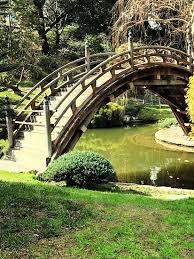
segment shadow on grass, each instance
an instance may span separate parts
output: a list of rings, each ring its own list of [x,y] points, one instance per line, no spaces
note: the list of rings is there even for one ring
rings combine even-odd
[[[30,88],[34,86],[34,85],[38,83],[38,81],[36,80],[33,81],[29,80],[25,80],[21,82],[20,81],[19,87],[30,87]]]
[[[86,219],[91,217],[92,213],[91,209],[87,208],[85,204],[79,201],[77,202],[70,199],[69,196],[65,189],[59,188],[53,186],[35,185],[31,185],[24,183],[18,183],[0,182],[0,227],[1,231],[0,238],[0,249],[18,249],[26,246],[29,242],[33,242],[39,239],[58,236],[62,231],[79,227],[81,225],[83,225]]]
[[[91,186],[87,189],[100,191],[98,193],[94,193],[82,190],[71,190],[71,188],[62,188],[62,187],[36,183],[30,184],[24,183],[0,182],[0,231],[0,250],[3,251],[7,250],[11,251],[18,250],[23,247],[27,247],[29,243],[32,243],[44,238],[56,237],[67,231],[86,226],[87,220],[95,219],[100,211],[97,209],[96,202],[104,206],[104,212],[107,207],[107,201],[114,209],[121,204],[128,204],[137,208],[167,209],[178,215],[183,214],[188,215],[192,215],[193,211],[193,199],[178,201],[162,201],[147,198],[145,193],[139,191],[129,190],[122,190],[114,184],[108,184]],[[137,195],[110,195],[107,200],[107,195],[101,194],[100,192],[112,192],[122,194],[139,194]],[[178,220],[176,215],[175,220]]]
[[[105,184],[92,184],[85,186],[86,189],[91,190],[105,192],[121,193],[124,194],[134,194],[146,196],[150,196],[151,195],[144,193],[146,192],[140,191],[139,191],[131,189],[121,189],[120,187],[113,183],[109,183]]]

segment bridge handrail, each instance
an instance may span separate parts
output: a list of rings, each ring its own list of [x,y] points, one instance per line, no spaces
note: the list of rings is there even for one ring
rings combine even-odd
[[[101,68],[112,61],[118,58],[126,55],[130,56],[130,50],[129,50],[116,54],[113,56],[107,59],[101,63],[91,70],[80,79],[75,84],[63,99],[63,101],[69,97],[70,95],[79,85],[84,83],[87,78],[88,78],[96,72]],[[154,45],[155,46],[147,46],[135,48],[133,51],[134,53],[139,51],[142,50],[152,49],[157,50],[157,49],[162,50],[168,50],[172,52],[178,53],[188,58],[189,56],[188,54],[184,52],[173,48]],[[55,127],[57,125],[65,113],[71,106],[71,104],[69,104],[61,113],[55,123]],[[134,58],[140,57],[144,57],[147,55],[142,55],[138,56],[134,56]],[[81,95],[79,94],[77,94],[77,95],[71,103],[75,101],[75,98],[77,98]],[[92,82],[91,81],[88,85],[88,87],[90,86]],[[83,89],[86,90],[86,88]],[[162,57],[162,54],[161,55]]]
[[[170,47],[156,45],[152,46],[146,46],[135,48],[133,50],[133,59],[139,61],[133,66],[132,62],[131,51],[129,50],[116,54],[113,52],[102,53],[90,55],[90,64],[96,66],[87,72],[87,58],[84,57],[71,62],[60,67],[44,78],[28,91],[20,100],[18,104],[14,107],[18,113],[18,115],[15,122],[20,125],[14,134],[15,138],[24,124],[28,124],[28,119],[39,106],[36,106],[37,100],[40,105],[41,103],[38,97],[43,95],[46,90],[50,88],[52,94],[53,93],[61,88],[66,87],[71,83],[71,88],[63,98],[62,98],[53,111],[57,113],[57,108],[64,102],[79,85],[83,85],[81,91],[76,93],[72,100],[70,100],[67,106],[59,113],[53,126],[56,127],[67,110],[71,108],[73,114],[72,116],[54,141],[54,146],[58,144],[63,136],[63,131],[72,120],[79,111],[79,107],[76,106],[78,97],[88,88],[92,85],[93,94],[95,93],[97,88],[96,84],[96,80],[109,71],[112,75],[111,80],[114,79],[115,71],[121,68],[123,69],[123,64],[128,64],[126,69],[118,75],[124,74],[124,72],[135,69],[140,65],[147,64],[158,64],[162,62],[172,63],[176,66],[186,69],[193,64],[193,60],[187,53]],[[89,82],[85,81],[93,75],[96,75],[99,70],[102,72]],[[161,62],[156,59],[150,61],[151,56],[159,57],[163,60]],[[29,96],[31,97],[25,106],[20,106]],[[21,117],[21,121],[18,119],[22,112],[25,117]],[[103,56],[107,58],[103,61],[99,58]],[[67,81],[62,82],[58,81],[63,78]],[[40,87],[38,92],[35,90]],[[30,113],[26,116],[27,111]],[[33,96],[30,95],[35,92]],[[153,50],[155,51],[148,51]]]
[[[108,63],[113,60],[119,57],[126,55],[126,54],[130,54],[130,50],[129,50],[116,54],[109,58],[104,61],[91,70],[77,82],[68,94],[68,95],[80,84],[91,75],[100,68]],[[136,52],[140,50],[149,49],[163,49],[167,50],[174,51],[183,55],[187,57],[189,57],[189,55],[188,54],[184,52],[173,48],[154,45],[152,46],[147,46],[135,48],[134,49],[133,51]]]
[[[57,73],[58,73],[65,69],[66,68],[70,67],[80,62],[85,61],[86,61],[86,57],[82,57],[82,58],[75,60],[67,64],[66,64],[59,68],[54,71],[45,77],[40,81],[25,94],[14,107],[15,110],[22,104],[25,99],[26,99],[39,87],[48,79],[50,78]],[[112,52],[108,52],[106,53],[101,53],[90,55],[90,58],[94,58],[99,57],[113,55],[116,53]]]
[[[72,73],[78,70],[81,69],[87,68],[86,57],[82,58],[78,59],[67,64],[61,67],[54,71],[39,82],[32,88],[29,91],[20,101],[14,108],[16,115],[14,122],[14,123],[19,124],[15,122],[17,122],[20,120],[20,116],[23,115],[23,119],[21,116],[21,121],[27,122],[30,117],[36,108],[34,107],[33,106],[39,97],[50,87],[50,88],[61,79],[61,78],[67,76],[65,77],[71,76]],[[108,56],[116,54],[113,52],[107,52],[105,53],[101,53],[90,55],[90,65],[95,65],[102,61],[102,57],[108,58],[106,57]],[[75,82],[82,76],[88,72],[84,71],[86,72],[80,72],[78,71],[78,74],[67,81],[63,83],[59,86],[54,89],[58,90],[65,85],[69,84],[67,83],[73,83],[70,81],[75,81]],[[28,98],[34,91],[35,93],[27,103],[24,107],[20,106],[26,98]],[[50,78],[51,78],[51,81],[47,83],[43,88],[42,86],[40,90],[37,94],[36,90],[39,87]],[[22,129],[22,125],[15,130],[14,134],[14,138],[16,138],[18,134]],[[59,75],[54,78],[51,77],[57,73],[57,74],[61,74]],[[68,68],[72,68],[68,70],[63,73],[63,70]],[[31,105],[32,111],[30,112],[29,108]],[[79,65],[78,64],[82,63],[83,61],[83,65]],[[77,65],[76,67],[75,64],[77,64]],[[94,59],[94,61],[91,60]],[[43,102],[43,97],[42,100]]]
[[[177,53],[179,53],[185,56],[190,57],[189,54],[183,51],[170,47],[157,45],[152,45],[154,46],[144,46],[135,48],[134,51],[146,49],[162,49],[166,50],[175,51]]]

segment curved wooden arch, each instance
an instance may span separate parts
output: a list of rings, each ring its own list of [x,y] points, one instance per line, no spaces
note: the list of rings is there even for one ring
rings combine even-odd
[[[25,94],[19,101],[14,108],[16,114],[15,123],[21,124],[19,122],[29,122],[30,117],[33,115],[33,110],[39,110],[43,103],[45,95],[50,96],[54,96],[52,95],[58,94],[65,89],[66,89],[74,84],[88,72],[87,70],[88,66],[86,57],[84,57],[73,61],[57,69],[50,74],[45,77],[40,81]],[[113,52],[104,53],[94,54],[90,56],[90,67],[94,67],[100,63],[107,59],[107,57],[112,56],[116,53]],[[16,131],[15,130],[14,137],[16,138],[21,130],[24,128],[22,123]]]
[[[86,57],[72,62],[58,69],[36,84],[20,101],[15,108],[16,114],[15,125],[19,125],[14,132],[14,140],[16,145],[19,141],[19,151],[13,149],[16,161],[20,156],[22,147],[24,153],[26,152],[25,145],[30,148],[36,141],[35,154],[38,160],[42,159],[45,163],[50,161],[72,148],[81,135],[86,129],[89,122],[96,110],[102,103],[107,102],[110,95],[118,95],[127,89],[132,85],[140,86],[144,86],[167,101],[186,135],[188,132],[187,123],[189,122],[186,113],[186,106],[184,98],[184,89],[187,85],[189,76],[192,74],[193,64],[192,58],[186,53],[172,48],[160,46],[144,46],[133,50],[133,56],[129,50],[118,54],[110,53],[106,53],[91,55],[90,60],[91,70],[87,71]],[[50,103],[50,110],[44,118],[46,112],[42,106],[46,92]],[[45,131],[45,122],[47,126],[46,136],[47,136],[46,142],[42,141]],[[46,153],[40,153],[41,144]],[[18,140],[21,134],[24,135],[24,140]],[[29,138],[29,141],[25,140],[25,135]],[[32,134],[37,135],[31,139]],[[26,135],[25,128],[29,131]]]
[[[183,99],[183,100],[179,103],[173,102],[172,97],[168,96],[163,96],[159,93],[157,89],[158,85],[154,85],[158,81],[162,82],[162,87],[168,86],[175,87],[183,92],[188,83],[188,79],[191,74],[188,70],[185,74],[185,70],[169,65],[168,68],[165,65],[161,64],[156,66],[149,66],[140,70],[135,71],[126,73],[124,76],[115,81],[104,84],[100,91],[94,96],[85,104],[84,108],[79,111],[75,118],[73,118],[69,128],[68,132],[64,130],[64,133],[61,138],[56,144],[57,145],[54,154],[53,159],[57,158],[60,154],[67,152],[73,148],[79,139],[86,130],[88,125],[92,119],[93,116],[100,106],[110,101],[111,95],[117,97],[125,91],[129,89],[131,82],[138,87],[141,86],[146,86],[149,90],[158,95],[166,101],[173,110],[173,112],[178,110],[185,113],[186,105],[184,101],[184,95],[180,97]],[[160,76],[164,78],[154,79],[157,74],[158,76],[158,71],[160,71]],[[149,84],[147,87],[145,84],[149,79]],[[166,80],[165,77],[173,77],[170,79]],[[178,77],[178,79],[174,79],[174,77]],[[182,102],[184,102],[184,106],[182,106]],[[168,85],[165,84],[168,83]]]

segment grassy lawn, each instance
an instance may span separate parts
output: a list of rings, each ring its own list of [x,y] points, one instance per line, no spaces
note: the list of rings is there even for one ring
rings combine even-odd
[[[24,81],[20,83],[19,88],[22,92],[23,96],[24,95],[28,92],[30,88],[34,86],[36,83],[36,81],[24,80]],[[0,92],[0,98],[5,98],[3,97],[7,96],[12,100],[10,101],[14,102],[20,99],[21,97],[21,96],[15,93],[11,90],[7,90]]]
[[[157,105],[151,105],[147,104],[143,106],[143,107],[140,111],[138,115],[138,118],[144,121],[150,120],[151,118],[155,120],[155,121],[159,121],[164,119],[167,118],[174,118],[174,116],[171,110],[168,106],[166,107],[160,107]]]
[[[159,199],[155,199],[147,194],[139,191],[129,190],[126,192],[104,192],[62,187],[51,184],[41,183],[33,179],[33,175],[28,173],[15,173],[0,172],[0,246],[0,258],[116,258],[194,258],[194,198],[184,200],[170,201]]]
[[[13,92],[12,90],[7,90],[0,92],[0,99],[1,99],[5,98],[5,96],[8,96],[10,100],[10,102],[14,105],[26,94],[28,93],[31,88],[35,86],[38,82],[39,81],[33,80],[25,80],[20,83],[19,88],[21,91],[21,95]],[[36,94],[40,92],[40,89],[38,88],[32,92],[29,96],[29,98],[25,99],[22,103],[19,109],[20,109],[28,103],[30,98],[34,97]],[[48,88],[43,94],[38,97],[36,101],[38,102],[42,101],[46,93],[48,95],[50,94],[50,90]]]

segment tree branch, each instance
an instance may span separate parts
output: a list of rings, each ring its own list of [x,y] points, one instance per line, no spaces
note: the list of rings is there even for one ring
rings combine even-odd
[[[62,19],[65,14],[65,12],[64,12],[58,17],[57,17],[55,21],[48,26],[50,27],[46,29],[46,33],[48,33],[58,22]]]

